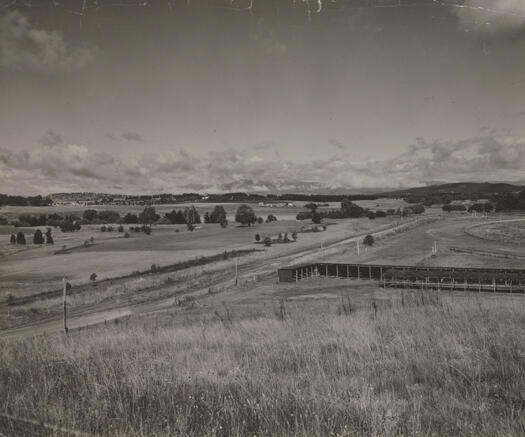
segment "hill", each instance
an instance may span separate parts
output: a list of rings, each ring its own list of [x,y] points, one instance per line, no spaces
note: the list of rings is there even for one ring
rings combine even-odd
[[[497,194],[507,192],[518,192],[524,190],[525,186],[516,185],[508,183],[490,183],[486,182],[482,183],[470,182],[461,182],[459,183],[451,183],[411,188],[389,192],[379,193],[378,196],[393,197],[418,196],[432,196],[449,194],[476,195],[480,196]]]

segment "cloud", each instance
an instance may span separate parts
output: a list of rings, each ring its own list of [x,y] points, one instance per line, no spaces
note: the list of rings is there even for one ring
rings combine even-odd
[[[34,71],[48,73],[66,72],[82,68],[93,60],[95,53],[95,49],[86,45],[78,46],[67,43],[59,33],[42,29],[35,28],[23,14],[16,10],[0,16],[0,68],[19,71]]]
[[[522,0],[466,0],[462,1],[454,0],[433,0],[437,3],[444,5],[450,6],[458,17],[460,28],[466,31],[473,31],[494,36],[512,34],[516,32],[525,30],[525,2]]]
[[[335,139],[331,138],[333,139],[329,139],[329,143],[340,150],[342,150],[346,149],[346,146],[341,142],[339,140]]]
[[[456,182],[469,181],[522,181],[525,164],[525,138],[485,135],[457,141],[430,141],[420,138],[403,153],[391,159],[356,162],[343,153],[308,162],[286,161],[275,158],[270,154],[268,158],[262,158],[251,149],[241,151],[233,148],[210,151],[207,155],[196,157],[183,150],[166,153],[149,153],[142,156],[115,155],[91,150],[85,146],[72,144],[42,145],[33,150],[14,151],[0,147],[0,185],[6,192],[31,194],[58,191],[118,191],[134,193],[167,191],[171,192],[198,191],[202,192],[243,191],[276,192],[290,191],[311,192],[315,190],[390,189],[423,185],[432,180]]]
[[[129,132],[124,132],[122,135],[123,138],[129,141],[143,142],[144,140],[141,135],[136,132],[135,132],[127,131]]]
[[[52,130],[48,130],[41,139],[40,142],[43,146],[54,146],[59,144],[63,141],[61,136],[57,133]]]

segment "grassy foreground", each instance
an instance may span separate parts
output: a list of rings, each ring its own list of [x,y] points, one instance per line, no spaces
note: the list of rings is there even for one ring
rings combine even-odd
[[[498,436],[525,435],[525,301],[485,300],[472,295],[465,300],[418,293],[408,295],[386,308],[363,308],[349,312],[347,306],[333,307],[330,312],[287,310],[284,321],[273,315],[256,319],[211,321],[183,326],[113,326],[66,336],[35,338],[31,340],[0,342],[0,411],[78,430],[105,435],[212,435],[227,436],[270,435],[275,436],[298,435],[452,435]]]

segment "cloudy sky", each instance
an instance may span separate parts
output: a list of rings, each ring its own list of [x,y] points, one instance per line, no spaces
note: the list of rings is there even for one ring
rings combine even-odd
[[[525,1],[519,0],[145,0],[0,0],[0,193],[25,194],[78,191],[137,193],[196,191],[313,191],[383,189],[453,181],[525,181]]]

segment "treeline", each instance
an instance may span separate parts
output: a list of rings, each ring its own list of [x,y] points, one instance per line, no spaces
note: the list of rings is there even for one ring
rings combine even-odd
[[[40,229],[37,229],[33,235],[33,244],[37,245],[50,244],[54,244],[54,240],[52,236],[52,229],[48,227],[44,235]],[[10,245],[27,245],[26,235],[21,230],[16,234],[11,234],[10,239]]]
[[[372,210],[363,208],[353,202],[346,197],[341,203],[340,209],[318,211],[318,205],[312,202],[305,205],[306,210],[297,214],[296,219],[301,220],[311,219],[313,223],[320,223],[324,218],[333,219],[357,218],[366,217],[372,219],[385,217],[388,215],[392,215],[407,216],[415,214],[422,214],[425,210],[424,206],[420,204],[410,205],[412,206],[401,209],[388,209],[387,211],[381,210]]]
[[[41,206],[48,206],[52,204],[52,199],[48,197],[42,197],[41,195],[35,196],[23,197],[25,196],[13,196],[4,194],[0,194],[0,206],[32,206],[36,207]]]
[[[494,211],[503,212],[507,211],[514,212],[525,211],[525,190],[518,193],[508,192],[500,193],[489,196],[489,200],[475,203],[467,207],[465,204],[444,204],[442,207],[443,211],[449,212],[458,211],[458,212],[465,211],[472,212],[489,213]]]
[[[72,232],[81,229],[81,219],[75,215],[67,215],[51,214],[49,215],[42,214],[38,215],[20,215],[17,220],[11,224],[16,227],[31,227],[46,226],[60,228],[64,232]]]

